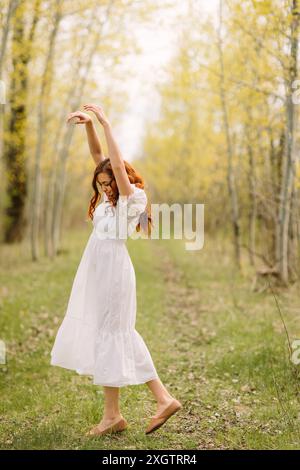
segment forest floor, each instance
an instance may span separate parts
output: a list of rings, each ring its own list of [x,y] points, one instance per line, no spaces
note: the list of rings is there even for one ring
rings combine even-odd
[[[155,413],[155,402],[148,387],[144,384],[125,387],[120,390],[121,412],[129,420],[129,426],[124,433],[94,438],[86,437],[84,433],[100,420],[103,407],[103,388],[92,384],[92,379],[58,367],[50,366],[50,353],[57,330],[63,318],[74,276],[89,233],[83,232],[65,234],[61,251],[54,261],[42,256],[38,263],[31,261],[28,247],[23,244],[19,246],[1,246],[0,291],[0,338],[5,342],[7,350],[7,363],[0,366],[0,449],[272,449],[300,449],[300,412],[299,383],[300,367],[290,361],[286,332],[279,312],[280,308],[291,342],[300,338],[299,305],[299,284],[276,292],[252,292],[251,287],[253,273],[244,259],[242,275],[233,266],[230,245],[222,240],[206,240],[203,249],[198,251],[187,251],[182,240],[128,240],[128,247],[135,269],[137,281],[137,330],[145,340],[162,381],[173,395],[182,402],[183,408],[155,433],[148,435],[143,434],[151,415]]]

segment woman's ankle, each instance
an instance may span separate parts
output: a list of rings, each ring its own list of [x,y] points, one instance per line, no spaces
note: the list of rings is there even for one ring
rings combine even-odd
[[[158,399],[157,398],[157,403],[158,405],[162,405],[166,404],[172,400],[173,400],[173,397],[169,394],[167,394],[163,396]]]
[[[118,418],[118,417],[121,418],[122,416],[120,411],[116,412],[111,412],[111,411],[109,412],[104,412],[103,416],[103,420],[110,421],[112,421]]]

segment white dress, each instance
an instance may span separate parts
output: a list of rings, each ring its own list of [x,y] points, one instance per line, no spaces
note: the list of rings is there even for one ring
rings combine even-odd
[[[79,374],[92,375],[94,384],[99,385],[117,387],[144,383],[152,379],[157,379],[158,375],[144,340],[135,328],[136,314],[136,282],[135,271],[126,244],[126,238],[120,234],[120,220],[126,221],[128,237],[132,235],[147,204],[147,197],[144,190],[131,184],[134,191],[130,196],[119,196],[116,207],[112,206],[105,194],[102,202],[96,207],[93,220],[93,230],[88,240],[75,276],[65,316],[58,331],[51,353],[50,364],[73,370]]]

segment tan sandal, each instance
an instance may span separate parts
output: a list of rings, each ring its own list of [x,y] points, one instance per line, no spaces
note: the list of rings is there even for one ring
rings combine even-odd
[[[86,434],[86,436],[101,436],[105,434],[111,433],[121,432],[125,430],[127,428],[128,424],[126,420],[122,417],[122,418],[117,421],[117,422],[112,424],[103,430],[99,430],[99,424],[94,427],[89,431]]]
[[[144,434],[148,434],[156,430],[162,426],[170,417],[182,408],[182,405],[178,400],[174,399],[161,414],[157,417],[152,417],[150,422]]]

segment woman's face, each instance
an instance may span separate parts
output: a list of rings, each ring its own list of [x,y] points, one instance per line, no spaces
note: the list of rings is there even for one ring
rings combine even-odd
[[[106,173],[99,173],[97,177],[97,181],[101,190],[105,193],[109,200],[112,200],[114,195],[114,192],[112,187],[114,184],[114,178],[110,178],[110,176]]]

